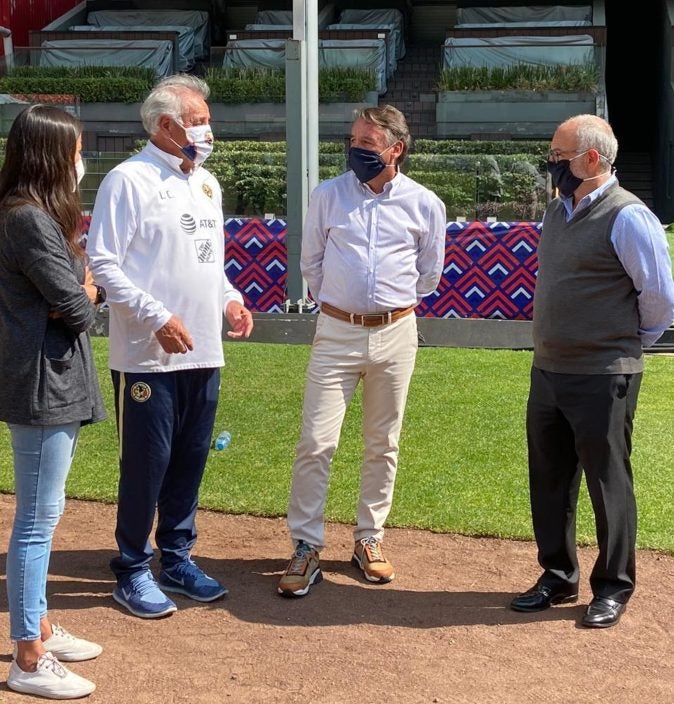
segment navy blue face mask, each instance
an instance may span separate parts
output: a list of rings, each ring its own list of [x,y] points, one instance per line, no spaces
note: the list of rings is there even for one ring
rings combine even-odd
[[[570,167],[570,159],[557,161],[548,161],[547,165],[547,169],[551,176],[553,184],[563,196],[568,197],[572,196],[575,191],[585,180],[578,177],[573,174]]]
[[[350,147],[348,157],[348,165],[361,183],[367,183],[378,176],[387,166],[379,153],[371,150],[355,147]],[[388,151],[389,147],[383,151]]]

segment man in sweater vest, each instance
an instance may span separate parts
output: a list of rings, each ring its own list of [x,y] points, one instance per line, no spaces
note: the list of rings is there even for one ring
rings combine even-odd
[[[579,568],[576,551],[576,507],[583,470],[595,516],[598,556],[589,579],[593,597],[582,618],[582,626],[603,628],[617,624],[635,588],[635,557],[637,514],[630,459],[633,422],[644,365],[643,348],[655,343],[674,318],[674,286],[666,237],[662,225],[644,203],[620,186],[613,167],[619,145],[608,122],[594,115],[579,115],[568,119],[555,130],[548,157],[548,170],[559,193],[545,211],[538,251],[538,275],[534,299],[534,353],[526,420],[532,519],[542,574],[534,586],[510,602],[514,611],[531,612],[578,600]]]

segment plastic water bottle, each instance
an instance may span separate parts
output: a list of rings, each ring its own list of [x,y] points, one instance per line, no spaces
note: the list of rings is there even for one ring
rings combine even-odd
[[[226,430],[219,433],[215,440],[213,445],[214,449],[220,451],[226,449],[230,445],[231,441],[231,434]]]

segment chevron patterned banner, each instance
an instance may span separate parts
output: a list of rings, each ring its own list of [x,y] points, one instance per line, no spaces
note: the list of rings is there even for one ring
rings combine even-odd
[[[473,222],[451,222],[447,225],[445,258],[442,278],[435,293],[425,298],[416,309],[417,316],[451,318],[487,318],[513,320],[530,320],[532,316],[533,296],[537,270],[536,251],[542,223],[531,222],[495,223]],[[229,280],[243,294],[247,307],[254,312],[279,313],[284,311],[285,291],[287,275],[286,222],[280,219],[267,220],[256,218],[228,218],[225,222],[226,257],[225,268]],[[84,234],[88,231],[90,219],[87,215],[84,219]]]
[[[253,218],[227,218],[225,222],[225,269],[229,280],[243,295],[247,306],[252,312],[283,312],[287,277],[286,222],[280,219],[268,220]]]
[[[445,256],[443,275],[435,293],[425,298],[417,308],[417,315],[425,317],[484,318],[515,320],[528,320],[532,319],[533,295],[537,270],[536,250],[540,235],[541,223],[519,222],[513,223],[451,222],[447,224]]]

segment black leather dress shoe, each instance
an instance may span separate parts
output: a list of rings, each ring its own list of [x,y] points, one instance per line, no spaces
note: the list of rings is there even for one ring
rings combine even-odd
[[[577,601],[578,597],[577,586],[562,585],[555,587],[540,584],[536,584],[531,588],[511,601],[510,606],[512,610],[523,612],[535,612],[544,610],[555,604],[570,603]]]
[[[606,628],[616,625],[619,621],[627,605],[608,598],[600,597],[595,597],[588,606],[582,620],[582,625],[587,627],[602,628]]]

